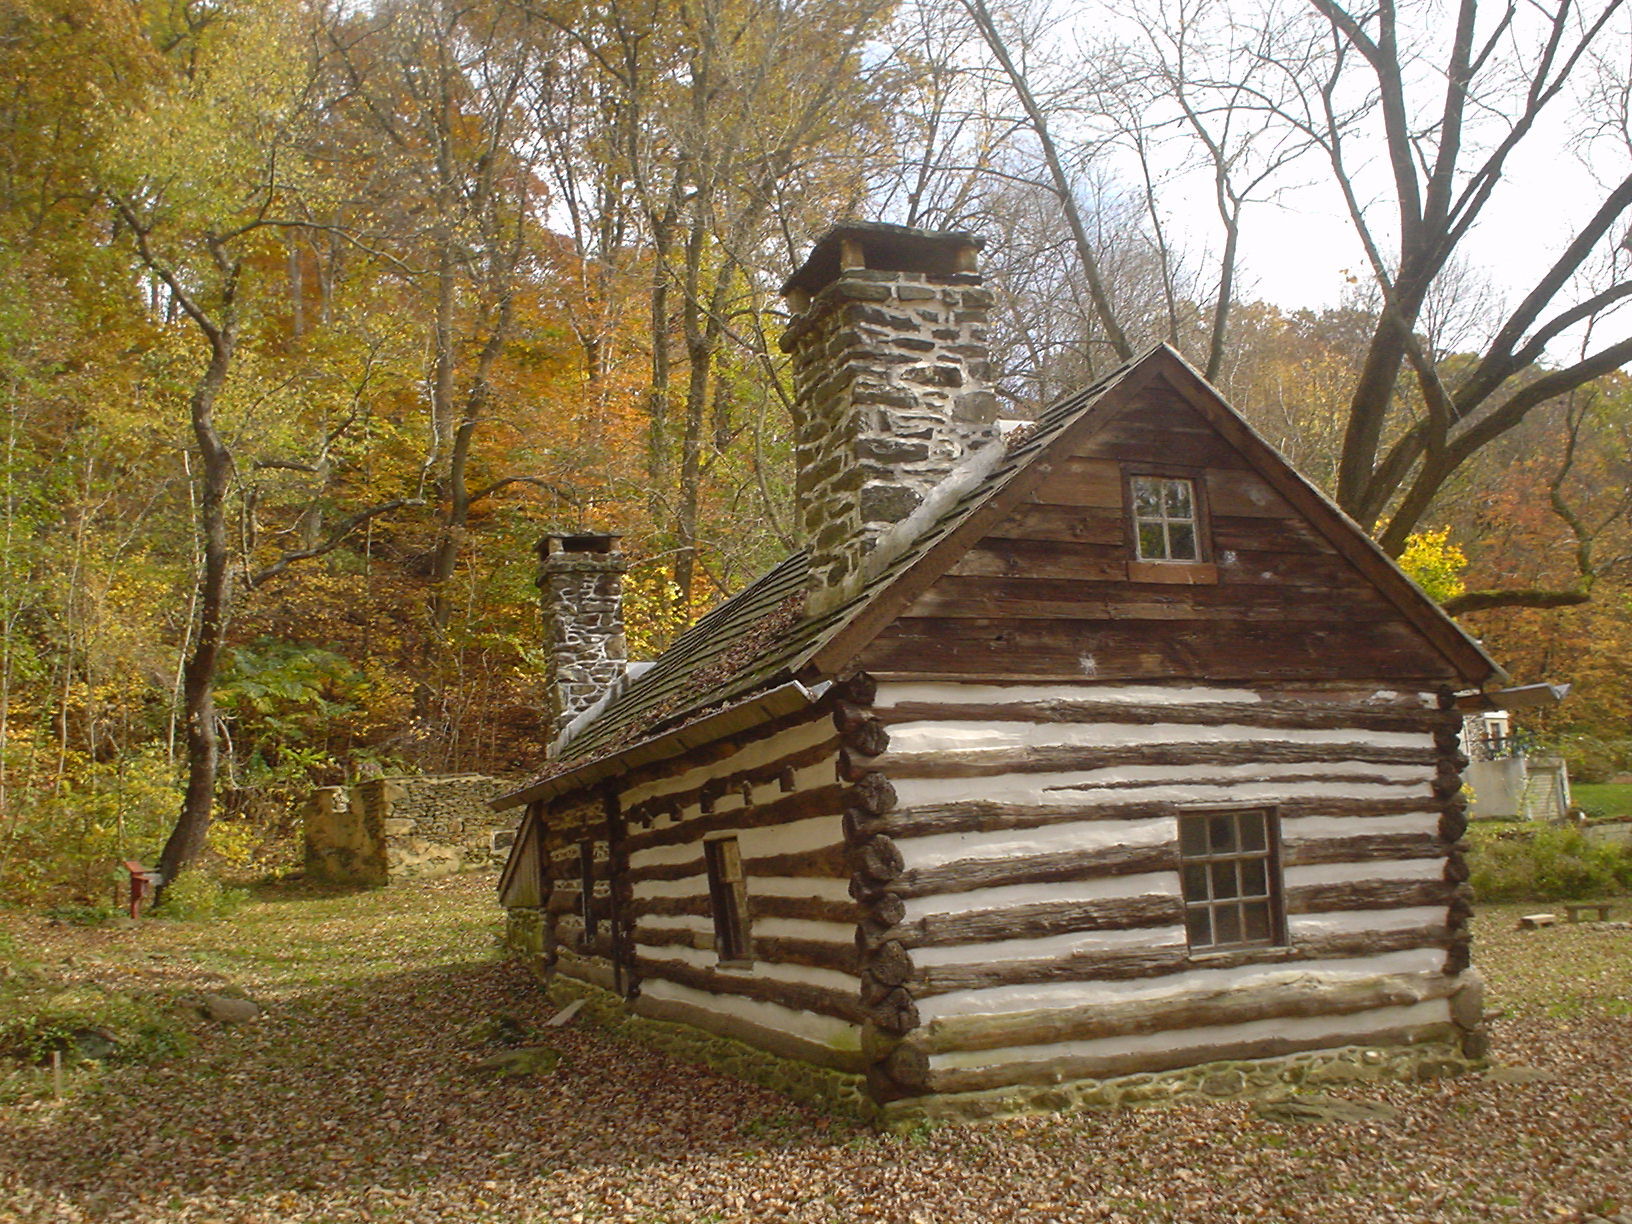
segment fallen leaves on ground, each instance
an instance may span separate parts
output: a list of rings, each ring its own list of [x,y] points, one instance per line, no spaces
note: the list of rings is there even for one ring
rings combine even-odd
[[[67,1099],[15,1102],[0,1117],[0,1221],[256,1224],[291,1222],[764,1221],[1297,1221],[1632,1221],[1632,932],[1564,927],[1517,935],[1505,910],[1480,919],[1481,962],[1493,985],[1495,1059],[1536,1069],[1512,1083],[1478,1076],[1423,1084],[1343,1087],[1336,1095],[1381,1107],[1370,1123],[1278,1125],[1237,1102],[1048,1117],[883,1137],[825,1117],[771,1093],[583,1027],[544,1028],[552,1009],[530,978],[492,953],[492,901],[486,878],[465,877],[350,896],[258,901],[234,925],[149,924],[125,931],[52,930],[13,915],[4,922],[65,980],[167,987],[179,998],[227,983],[265,1005],[261,1019],[228,1027],[197,1018],[193,1052],[170,1062],[77,1072]],[[560,1055],[541,1075],[473,1075],[475,1064],[504,1048],[481,1034],[509,1030]]]

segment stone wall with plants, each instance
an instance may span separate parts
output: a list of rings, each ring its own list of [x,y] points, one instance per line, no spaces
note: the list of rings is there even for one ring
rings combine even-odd
[[[328,882],[382,885],[397,880],[435,876],[499,867],[512,839],[514,822],[489,810],[486,803],[508,784],[487,775],[407,776],[371,779],[350,787],[325,787],[312,792],[303,816],[307,875]]]

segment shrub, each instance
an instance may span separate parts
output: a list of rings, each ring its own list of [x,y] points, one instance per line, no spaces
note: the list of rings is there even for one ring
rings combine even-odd
[[[116,864],[125,859],[148,860],[157,853],[174,821],[181,797],[173,767],[163,758],[162,745],[109,762],[98,762],[76,753],[67,754],[67,773],[61,788],[21,786],[7,797],[8,804],[16,803],[0,863],[7,903],[28,906],[59,902],[92,903],[109,895]]]
[[[200,868],[186,868],[164,888],[161,901],[151,912],[152,916],[181,920],[207,920],[231,915],[247,898],[248,892],[242,889],[227,889],[213,876]]]
[[[1544,825],[1493,834],[1475,830],[1470,861],[1472,886],[1478,899],[1486,901],[1555,900],[1583,900],[1632,891],[1632,846],[1594,841],[1576,827]]]
[[[99,904],[77,903],[63,903],[48,907],[45,912],[46,917],[58,923],[92,927],[103,925],[113,917],[116,911],[111,906]]]
[[[1558,745],[1558,750],[1566,762],[1572,781],[1587,783],[1602,783],[1621,773],[1632,771],[1632,739],[1607,739],[1587,734],[1563,736]]]

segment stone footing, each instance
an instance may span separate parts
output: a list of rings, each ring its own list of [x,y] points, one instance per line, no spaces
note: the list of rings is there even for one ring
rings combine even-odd
[[[1269,1059],[1215,1062],[1161,1072],[1073,1082],[896,1100],[881,1107],[870,1097],[864,1077],[787,1058],[683,1024],[634,1015],[617,995],[596,986],[552,972],[538,951],[543,917],[531,911],[512,911],[505,942],[543,984],[557,1007],[582,998],[581,1017],[601,1028],[773,1090],[821,1110],[895,1131],[926,1125],[971,1123],[1020,1115],[1083,1109],[1139,1108],[1211,1100],[1262,1100],[1339,1085],[1386,1081],[1414,1082],[1459,1075],[1483,1067],[1482,1055],[1468,1054],[1466,1034],[1404,1046],[1357,1046],[1306,1052]],[[1463,1003],[1466,1012],[1479,997],[1478,984],[1472,982]]]
[[[864,1077],[781,1057],[731,1039],[711,1034],[689,1025],[633,1015],[615,994],[575,979],[555,974],[546,989],[551,1002],[560,1007],[579,999],[585,1000],[578,1016],[607,1031],[772,1090],[827,1113],[864,1122],[876,1121],[877,1107],[868,1095]]]
[[[927,1124],[966,1123],[1026,1114],[1081,1109],[1137,1108],[1199,1100],[1265,1099],[1308,1088],[1380,1081],[1417,1081],[1458,1075],[1480,1068],[1481,1062],[1466,1057],[1457,1043],[1446,1040],[1403,1047],[1357,1046],[1301,1053],[1272,1059],[1216,1062],[1162,1072],[1032,1087],[1020,1087],[892,1101],[882,1108],[878,1122],[883,1129],[900,1130]]]

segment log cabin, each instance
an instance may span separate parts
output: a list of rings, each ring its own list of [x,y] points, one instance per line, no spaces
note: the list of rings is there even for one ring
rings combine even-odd
[[[1085,1100],[1068,1089],[1225,1063],[1234,1068],[1362,1049],[1477,1058],[1484,1052],[1479,977],[1470,964],[1458,708],[1505,679],[1499,668],[1346,517],[1293,469],[1172,349],[1160,345],[1005,431],[991,387],[978,237],[853,222],[830,231],[783,288],[794,317],[781,342],[794,369],[798,498],[805,547],[702,618],[651,665],[626,667],[617,598],[622,559],[612,535],[550,536],[541,546],[557,734],[538,778],[493,804],[522,816],[499,886],[514,944],[553,980],[604,993],[631,1013],[738,1040],[776,1058],[846,1076],[882,1118],[956,1117]]]

